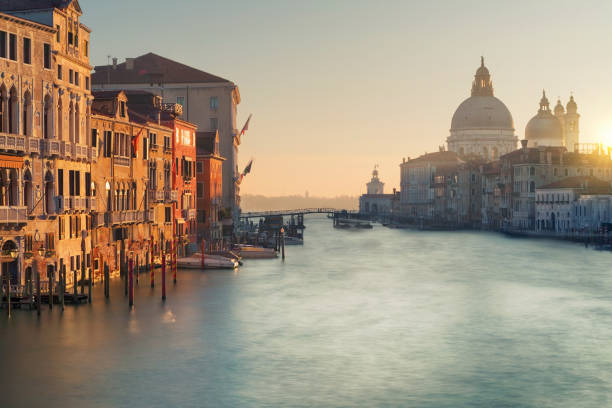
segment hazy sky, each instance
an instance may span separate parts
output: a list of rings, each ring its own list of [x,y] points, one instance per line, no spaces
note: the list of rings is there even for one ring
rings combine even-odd
[[[437,148],[445,142],[454,110],[469,94],[472,80],[482,54],[491,73],[496,95],[510,108],[519,138],[523,137],[525,124],[537,111],[542,89],[546,89],[553,107],[558,95],[565,104],[573,90],[581,118],[581,141],[606,141],[612,144],[612,54],[610,50],[612,1],[332,1],[312,1],[96,0],[79,0],[85,14],[83,21],[92,28],[92,64],[106,64],[108,54],[120,58],[135,57],[150,51],[234,81],[240,88],[239,129],[250,112],[254,115],[240,151],[240,167],[254,157],[253,171],[243,182],[242,193],[276,194],[351,195],[363,193],[374,164],[378,164],[388,191],[399,184],[399,164],[403,157],[414,157]]]

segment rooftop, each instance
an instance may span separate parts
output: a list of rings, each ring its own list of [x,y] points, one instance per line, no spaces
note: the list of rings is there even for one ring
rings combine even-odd
[[[149,53],[132,59],[128,59],[124,62],[116,65],[110,65],[96,66],[91,78],[93,84],[100,84],[155,83],[232,83],[225,79],[200,70],[152,53]]]
[[[536,188],[539,190],[566,189],[576,189],[583,190],[582,192],[586,194],[608,194],[612,193],[612,188],[610,183],[592,176],[576,176],[572,177],[568,177],[553,183]]]

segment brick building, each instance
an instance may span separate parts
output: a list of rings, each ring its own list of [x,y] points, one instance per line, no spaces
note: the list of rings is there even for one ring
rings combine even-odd
[[[219,155],[219,136],[217,131],[212,132],[198,132],[196,140],[197,158],[196,167],[197,189],[197,219],[198,241],[204,239],[214,247],[220,244],[223,237],[223,230],[220,217],[220,212],[222,209],[222,164],[225,159]]]

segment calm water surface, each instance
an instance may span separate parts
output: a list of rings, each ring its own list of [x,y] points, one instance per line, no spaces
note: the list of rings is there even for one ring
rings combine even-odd
[[[598,407],[612,406],[612,255],[557,241],[512,239],[496,234],[469,232],[422,232],[382,228],[357,232],[333,230],[329,219],[314,217],[307,220],[305,247],[288,247],[287,260],[248,261],[237,273],[180,271],[178,286],[170,284],[166,304],[161,302],[160,286],[151,291],[144,274],[136,291],[136,308],[129,312],[120,281],[114,281],[110,301],[105,302],[97,285],[93,304],[49,311],[46,307],[39,319],[35,313],[15,311],[11,321],[0,317],[0,407],[62,407],[80,404],[85,407]]]

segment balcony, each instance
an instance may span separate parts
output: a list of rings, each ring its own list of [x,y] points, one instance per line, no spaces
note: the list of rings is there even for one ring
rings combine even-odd
[[[172,153],[172,147],[169,145],[164,145],[164,153]]]
[[[0,133],[0,149],[14,151],[22,153],[26,153],[26,137],[12,134]]]
[[[115,156],[114,159],[114,163],[115,165],[119,165],[129,167],[130,163],[130,159],[129,157]]]
[[[92,215],[92,228],[103,227],[108,225],[107,220],[107,213],[95,213],[93,214]]]
[[[63,196],[55,196],[55,204],[56,214],[61,214],[65,211],[66,207],[65,197]]]
[[[42,154],[47,157],[58,156],[63,157],[65,153],[65,142],[57,140],[43,139],[41,142],[41,146]]]
[[[178,116],[182,116],[183,112],[183,106],[179,104],[175,103],[162,103],[162,111],[166,112],[178,117]]]
[[[115,211],[110,214],[110,222],[113,224],[122,224],[137,223],[144,222],[146,217],[149,216],[144,214],[149,211],[142,211],[128,210],[119,212]]]
[[[81,160],[86,161],[89,159],[89,148],[86,146],[74,145],[74,156],[77,160]]]
[[[150,189],[149,192],[149,201],[152,202],[163,202],[164,200],[164,191],[160,190]]]
[[[151,143],[150,148],[151,150],[156,151],[159,149],[159,145],[156,143]]]
[[[145,210],[144,213],[145,221],[148,222],[155,222],[155,213],[153,209],[148,209],[150,210]]]
[[[84,197],[73,196],[69,196],[67,202],[67,209],[69,209],[75,211],[83,211],[87,209],[87,199]]]
[[[195,219],[196,217],[196,210],[194,209],[183,209],[182,211],[182,215],[184,219],[189,220]]]
[[[0,206],[0,224],[21,225],[25,225],[27,222],[27,211],[26,207],[10,206]]]
[[[178,200],[178,191],[176,190],[164,190],[164,201],[167,203],[173,202],[177,202]]]
[[[97,207],[97,199],[94,197],[86,197],[86,199],[87,209],[90,211],[96,211]]]
[[[31,154],[40,154],[42,146],[41,147],[42,142],[41,139],[34,137],[28,137],[27,140],[27,151]]]
[[[88,149],[88,160],[91,162],[96,162],[98,157],[98,151],[96,147],[92,147]]]

